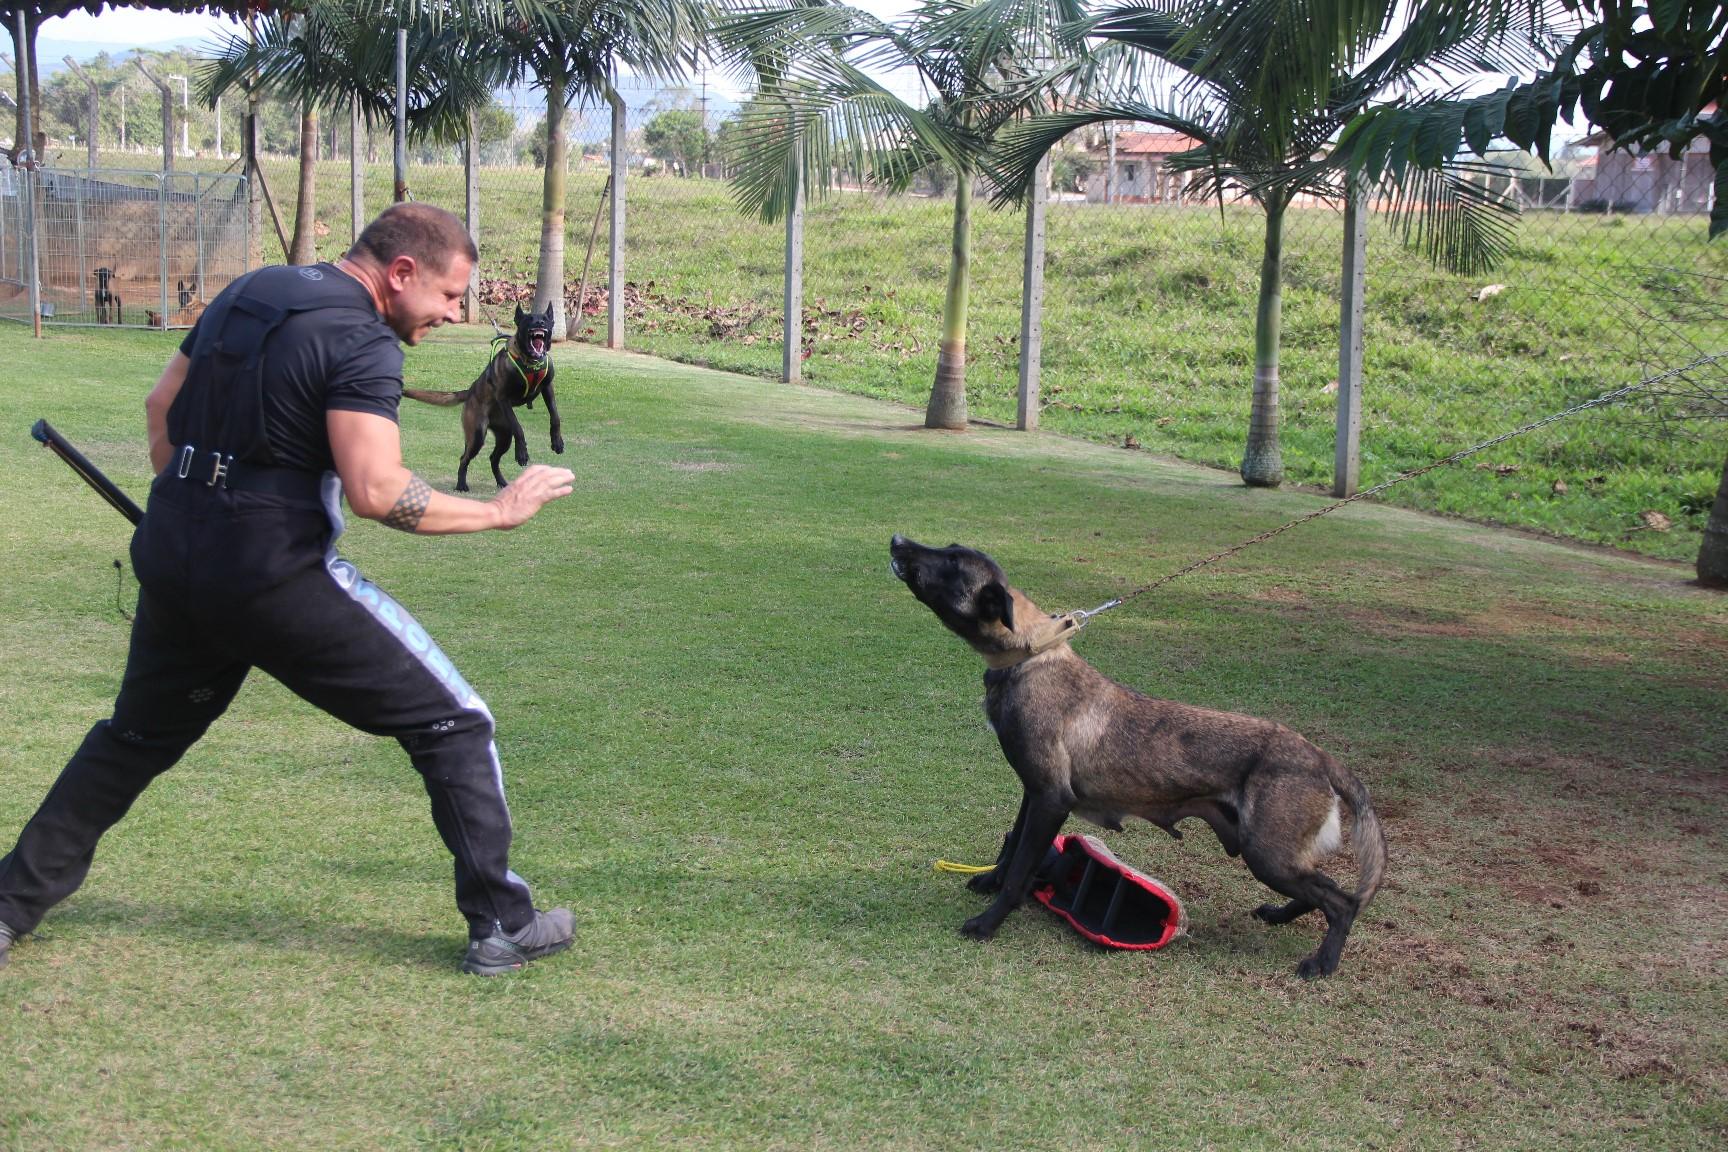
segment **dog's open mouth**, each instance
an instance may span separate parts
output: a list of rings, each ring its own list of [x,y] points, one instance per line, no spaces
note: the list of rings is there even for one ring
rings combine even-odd
[[[528,343],[530,355],[536,360],[543,358],[546,352],[547,342],[545,334],[538,332],[534,332],[529,337]]]
[[[890,549],[890,570],[893,576],[905,582],[910,580],[911,568],[906,558],[901,554],[903,549],[910,543],[897,533],[891,538]]]

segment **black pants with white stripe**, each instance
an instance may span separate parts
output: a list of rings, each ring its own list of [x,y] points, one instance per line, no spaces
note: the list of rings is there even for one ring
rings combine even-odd
[[[112,717],[93,726],[0,867],[0,921],[19,934],[33,930],[50,908],[77,889],[88,873],[99,838],[121,818],[153,779],[170,768],[229,705],[251,668],[260,668],[309,702],[360,730],[398,740],[423,778],[437,829],[454,858],[456,900],[474,938],[521,928],[534,918],[529,888],[508,867],[511,828],[489,710],[407,612],[333,553],[299,556],[289,580],[249,593],[229,562],[248,563],[246,541],[235,538],[250,510],[266,523],[281,515],[305,515],[263,496],[195,494],[184,507],[171,506],[155,495],[133,550],[141,590],[124,678]]]

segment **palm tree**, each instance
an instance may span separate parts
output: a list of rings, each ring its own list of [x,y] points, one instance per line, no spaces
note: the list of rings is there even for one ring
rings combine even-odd
[[[1178,82],[1158,104],[1126,99],[1047,116],[1011,132],[1005,142],[999,179],[1011,189],[1024,189],[1039,158],[1066,134],[1096,123],[1124,119],[1149,123],[1189,136],[1197,146],[1169,160],[1219,197],[1246,197],[1263,209],[1265,232],[1255,330],[1255,360],[1250,425],[1240,475],[1251,486],[1277,486],[1284,476],[1279,441],[1279,371],[1283,227],[1286,209],[1298,194],[1340,199],[1352,193],[1347,170],[1326,155],[1332,139],[1375,101],[1393,98],[1452,73],[1527,63],[1536,50],[1528,38],[1521,41],[1505,19],[1452,12],[1430,1],[1405,12],[1386,0],[1354,5],[1285,5],[1262,0],[1144,0],[1133,5],[1107,9],[1070,29],[1072,34],[1130,47],[1173,69]],[[1499,257],[1509,245],[1515,205],[1470,178],[1498,167],[1449,155],[1428,166],[1402,166],[1382,174],[1380,200],[1425,238],[1430,256],[1462,272],[1482,268]],[[1395,12],[1408,21],[1388,43]]]
[[[461,132],[469,109],[484,107],[501,72],[493,58],[469,48],[475,24],[447,18],[428,9],[392,17],[371,0],[313,0],[295,14],[268,15],[258,20],[256,42],[231,34],[199,78],[199,99],[210,106],[230,88],[253,84],[302,104],[300,160],[294,231],[285,257],[291,265],[315,262],[315,187],[318,109],[354,101],[370,126],[390,123],[394,106],[395,18],[408,21],[409,84],[407,116],[412,136]]]
[[[249,88],[254,82],[261,89],[298,102],[301,108],[299,171],[293,233],[285,255],[289,264],[315,263],[316,164],[319,97],[323,92],[341,87],[347,74],[343,54],[346,36],[356,21],[336,5],[319,5],[302,15],[270,13],[255,21],[256,41],[231,33],[215,59],[199,74],[199,99],[208,106],[233,87]]]
[[[741,208],[772,222],[789,208],[799,187],[827,191],[837,156],[878,184],[900,191],[921,171],[939,164],[952,173],[954,198],[951,251],[937,368],[925,421],[927,427],[961,429],[967,425],[965,374],[972,203],[976,182],[985,169],[996,138],[1008,124],[1049,109],[1052,92],[1063,86],[1075,91],[1097,81],[1096,63],[1079,54],[1057,55],[1057,29],[1082,15],[1076,0],[926,0],[891,24],[844,5],[761,7],[741,13],[718,29],[723,48],[758,75],[759,95],[740,116],[734,185]],[[921,107],[891,92],[879,76],[894,71],[915,74],[929,100]]]
[[[623,71],[651,80],[669,83],[683,78],[696,63],[705,42],[708,12],[705,0],[504,0],[498,25],[487,30],[483,49],[512,83],[526,81],[546,91],[547,134],[535,310],[554,309],[553,340],[563,340],[567,333],[563,291],[564,275],[565,205],[569,135],[565,125],[570,104],[621,104],[616,82]]]

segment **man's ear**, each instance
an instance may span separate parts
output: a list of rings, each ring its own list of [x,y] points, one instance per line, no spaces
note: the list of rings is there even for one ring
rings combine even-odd
[[[414,278],[419,268],[418,262],[412,257],[405,254],[398,254],[385,269],[386,280],[393,287],[400,291]]]
[[[998,582],[992,582],[980,590],[975,600],[984,619],[997,619],[1010,631],[1014,631],[1013,606],[1012,594],[1006,586]]]

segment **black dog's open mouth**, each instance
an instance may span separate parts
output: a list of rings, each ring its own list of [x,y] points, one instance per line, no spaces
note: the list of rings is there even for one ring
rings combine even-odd
[[[910,543],[897,533],[891,539],[890,550],[890,570],[893,576],[905,582],[910,583],[912,569],[908,559],[901,555],[901,551]]]
[[[533,359],[538,360],[546,354],[547,343],[545,335],[538,332],[531,334],[528,341],[530,353]]]

